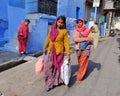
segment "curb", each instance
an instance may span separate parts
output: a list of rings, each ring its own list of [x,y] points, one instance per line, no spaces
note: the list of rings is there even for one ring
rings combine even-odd
[[[27,56],[22,56],[24,57],[19,57],[15,59],[10,60],[0,64],[0,72],[4,71],[19,65],[29,61],[30,60],[32,59],[27,60],[27,59],[26,60]],[[27,58],[31,57],[38,57],[42,55],[42,54],[41,50],[40,52],[37,52],[33,54],[28,55],[29,57]]]
[[[5,62],[1,64],[0,65],[0,72],[4,71],[10,68],[14,67],[23,63],[26,62],[23,58],[19,58],[15,59]]]

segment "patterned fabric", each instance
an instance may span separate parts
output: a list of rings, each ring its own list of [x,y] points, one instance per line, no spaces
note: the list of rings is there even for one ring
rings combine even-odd
[[[77,57],[78,56],[83,55],[83,53],[85,53],[86,56],[90,56],[90,49],[86,49],[82,50],[76,50]],[[83,51],[84,51],[84,52],[83,52]]]
[[[52,61],[54,65],[57,69],[59,72],[60,70],[60,68],[57,60],[56,51],[55,47],[54,42],[59,33],[56,28],[57,27],[56,23],[58,22],[55,22],[52,27],[51,29],[50,36],[50,40],[54,43],[52,44],[51,53]],[[60,58],[60,57],[59,56],[59,58]]]
[[[60,71],[58,71],[56,67],[53,65],[52,61],[51,54],[47,54],[46,56],[46,60],[44,62],[44,73],[45,83],[47,88],[54,88],[52,87],[60,84],[63,83],[63,79],[62,81],[60,74],[61,76]],[[58,55],[57,56],[57,60],[59,63],[58,62],[59,66],[60,68],[63,63],[63,61],[64,55],[62,54]],[[63,56],[61,61],[61,59],[58,58],[62,56]]]
[[[54,42],[59,33],[56,28],[57,28],[57,27],[56,23],[58,22],[55,22],[52,27],[51,30],[50,35],[50,39],[53,43]]]

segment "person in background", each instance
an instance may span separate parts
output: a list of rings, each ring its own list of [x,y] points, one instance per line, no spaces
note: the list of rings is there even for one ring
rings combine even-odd
[[[65,51],[66,53],[66,58],[70,59],[70,44],[67,30],[66,29],[66,18],[63,16],[59,16],[55,22],[52,26],[50,30],[46,39],[46,41],[44,45],[43,53],[46,54],[46,59],[44,63],[44,74],[45,82],[46,90],[47,92],[51,90],[54,86],[56,86],[60,84],[63,84],[63,80],[61,78],[61,72],[60,74],[61,65],[63,64],[64,56]]]
[[[25,55],[26,55],[26,46],[28,38],[29,30],[28,25],[30,24],[30,20],[28,19],[26,19],[19,25],[18,30],[18,35],[17,33],[18,40],[19,46],[18,44],[19,52],[20,56]]]
[[[79,67],[76,79],[77,82],[80,82],[83,78],[86,72],[88,64],[88,62],[90,54],[90,45],[88,45],[87,48],[83,49],[80,48],[80,46],[77,46],[76,50],[78,61]],[[84,25],[84,21],[81,17],[80,19],[77,19],[76,24],[76,28],[73,33],[73,39],[75,43],[87,42],[91,42],[92,43],[93,42],[93,38],[89,37],[88,38],[89,32],[87,30],[89,29]],[[79,36],[82,34],[86,35],[84,36]]]

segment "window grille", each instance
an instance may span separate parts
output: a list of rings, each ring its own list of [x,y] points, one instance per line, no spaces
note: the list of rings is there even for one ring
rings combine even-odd
[[[56,17],[57,9],[57,0],[39,0],[38,3],[38,11],[41,13],[52,15],[55,15]]]

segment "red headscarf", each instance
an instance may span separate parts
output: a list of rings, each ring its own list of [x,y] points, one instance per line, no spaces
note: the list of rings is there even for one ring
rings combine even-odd
[[[82,28],[81,26],[80,28],[76,22],[76,29],[79,33],[80,31],[80,34],[86,37],[89,35],[90,31],[84,24],[84,20],[81,18],[77,19],[82,22],[83,22]]]

